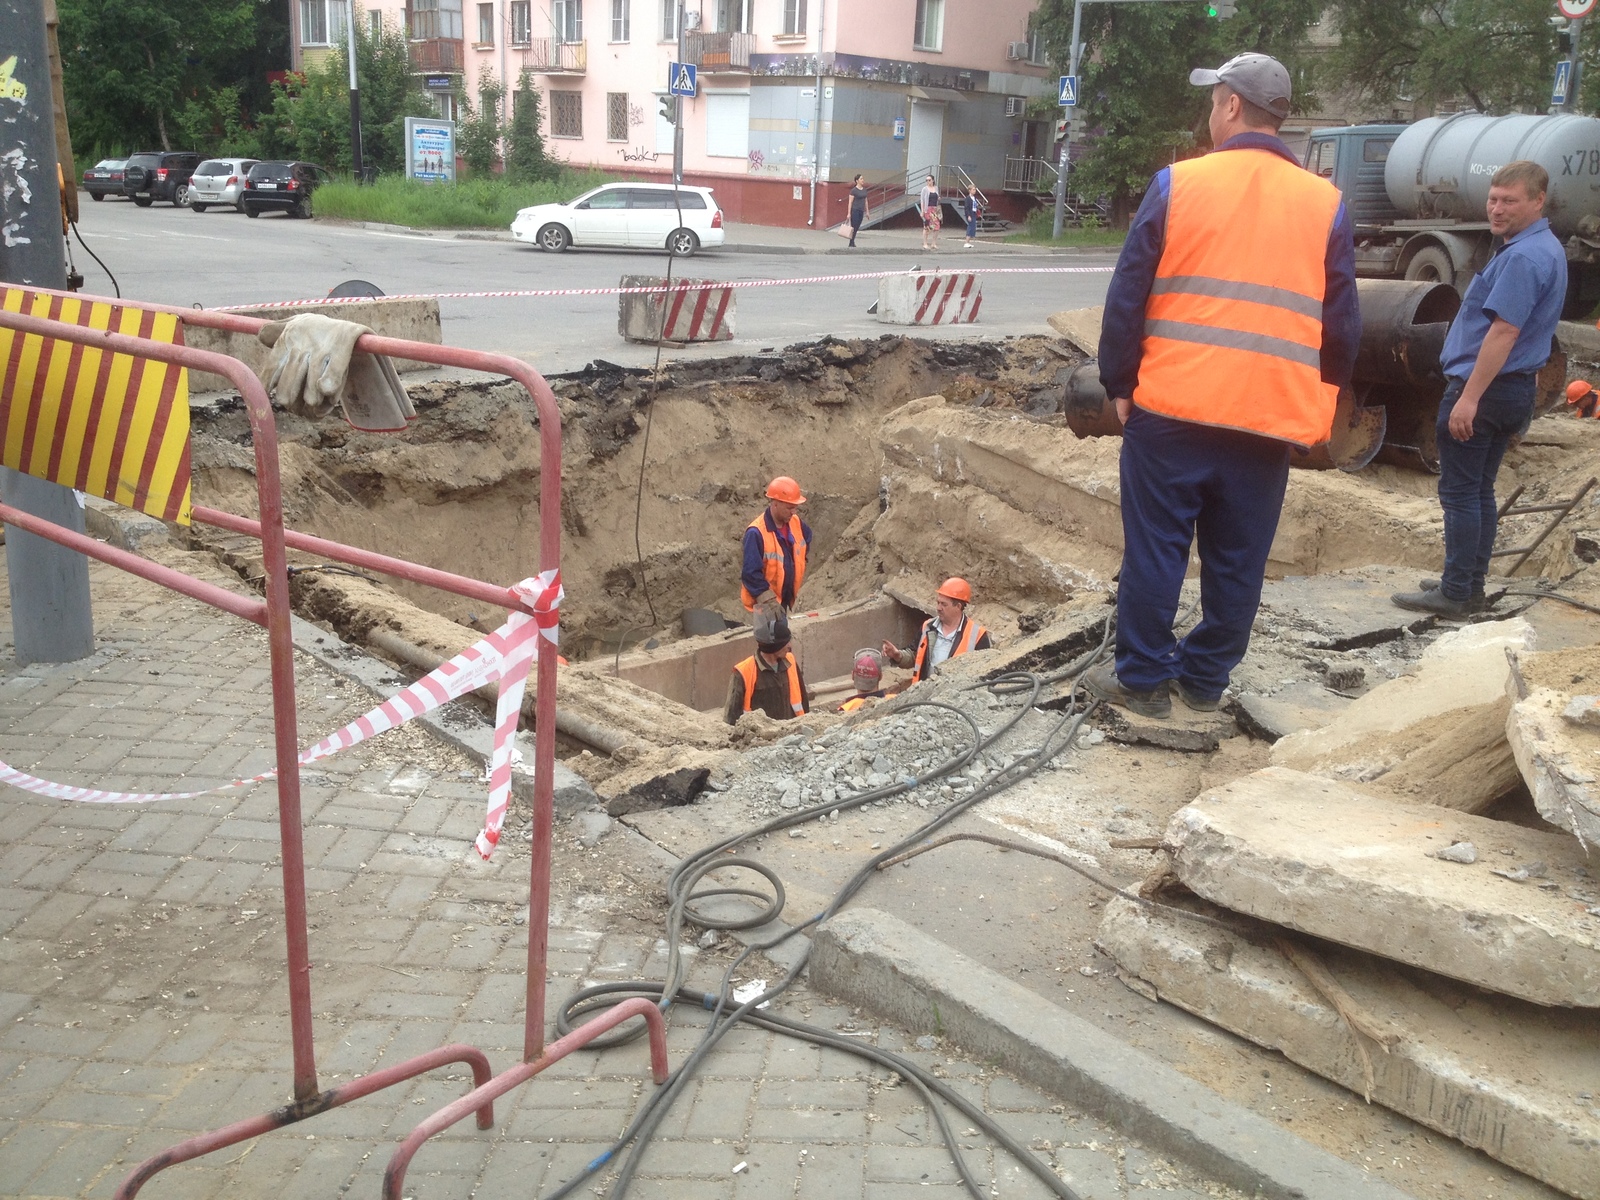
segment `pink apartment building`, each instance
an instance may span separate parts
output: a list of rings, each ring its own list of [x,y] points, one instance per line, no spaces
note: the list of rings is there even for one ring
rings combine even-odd
[[[729,219],[782,225],[831,224],[843,219],[850,180],[859,171],[870,184],[897,183],[936,167],[947,190],[966,174],[998,208],[1014,210],[1051,155],[1051,121],[1024,118],[1027,99],[1054,95],[1055,79],[1030,28],[1036,0],[687,0],[683,7],[684,59],[699,69],[699,96],[684,103],[685,181],[713,187]],[[473,95],[491,79],[513,92],[524,69],[544,96],[548,147],[565,160],[639,178],[670,178],[674,128],[660,114],[670,63],[678,57],[678,0],[369,0],[357,20],[396,22],[406,28],[419,87],[431,88],[440,116],[454,116],[454,87]],[[296,67],[345,35],[345,0],[291,0]]]

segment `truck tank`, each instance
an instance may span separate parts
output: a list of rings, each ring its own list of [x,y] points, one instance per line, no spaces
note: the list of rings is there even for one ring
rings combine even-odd
[[[1394,142],[1385,165],[1384,185],[1393,204],[1408,217],[1484,222],[1489,180],[1499,167],[1522,158],[1537,162],[1551,174],[1545,213],[1555,234],[1564,239],[1578,232],[1579,222],[1588,215],[1600,223],[1600,118],[1571,115],[1513,115],[1498,117],[1465,113],[1421,120],[1407,127]]]

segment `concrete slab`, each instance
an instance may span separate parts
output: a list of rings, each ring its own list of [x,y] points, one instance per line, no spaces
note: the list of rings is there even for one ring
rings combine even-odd
[[[1116,1125],[1251,1195],[1309,1200],[1402,1200],[1405,1194],[1268,1121],[1229,1102],[1211,1090],[885,913],[856,908],[833,918],[816,932],[809,977],[814,988],[896,1020],[909,1030],[939,1033],[984,1059],[1013,1069],[1029,1081],[1109,1119]]]
[[[1297,631],[1308,648],[1322,650],[1352,650],[1381,644],[1431,627],[1435,622],[1433,615],[1408,612],[1394,606],[1389,597],[1397,590],[1415,590],[1416,570],[1378,567],[1355,574],[1298,576],[1266,581],[1263,591],[1258,622],[1264,620]]]
[[[1174,815],[1166,834],[1178,878],[1195,893],[1226,908],[1542,1005],[1600,1007],[1600,918],[1588,913],[1595,884],[1580,846],[1567,836],[1405,802],[1357,785],[1273,767],[1210,790]],[[1436,853],[1465,840],[1477,850],[1472,863],[1440,861]],[[1544,864],[1518,882],[1493,873]]]
[[[1053,313],[1047,318],[1048,324],[1067,341],[1084,353],[1092,357],[1097,356],[1103,319],[1104,305]]]
[[[1171,717],[1163,719],[1149,719],[1116,706],[1104,705],[1095,714],[1095,723],[1113,740],[1132,745],[1148,745],[1187,753],[1210,753],[1215,751],[1222,740],[1238,735],[1238,728],[1232,716],[1227,711],[1199,712],[1189,709],[1174,695]]]
[[[1248,692],[1238,696],[1234,704],[1235,716],[1246,732],[1275,743],[1290,734],[1321,728],[1333,722],[1351,703],[1350,699],[1312,681],[1299,681],[1270,695]]]
[[[1359,1049],[1356,1034],[1296,967],[1271,945],[1272,927],[1240,918],[1245,933],[1235,935],[1185,919],[1173,910],[1153,911],[1118,897],[1109,903],[1096,941],[1122,968],[1155,988],[1160,997],[1362,1095],[1367,1090],[1362,1048],[1372,1065],[1371,1099],[1583,1200],[1600,1200],[1600,1109],[1592,1098],[1600,1071],[1600,1037],[1591,1014],[1538,1008],[1336,947],[1318,946],[1315,951],[1342,988],[1396,1042],[1388,1052],[1369,1040]]]
[[[1295,733],[1280,740],[1273,748],[1273,764],[1332,777],[1380,783],[1385,789],[1465,812],[1480,811],[1518,785],[1521,779],[1505,736],[1507,652],[1528,649],[1534,636],[1528,623],[1516,617],[1508,621],[1478,623],[1445,634],[1426,650],[1413,673],[1387,682],[1362,695],[1323,728]]]
[[[1505,688],[1510,702],[1505,733],[1517,766],[1542,818],[1574,834],[1588,852],[1600,845],[1600,731],[1574,710],[1573,697],[1592,693],[1597,683],[1584,666],[1600,666],[1600,646],[1551,655],[1514,656]]]

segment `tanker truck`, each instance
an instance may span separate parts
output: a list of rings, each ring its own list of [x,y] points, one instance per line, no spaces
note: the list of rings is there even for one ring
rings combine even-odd
[[[1491,176],[1504,163],[1530,158],[1551,174],[1545,212],[1554,233],[1565,243],[1569,266],[1569,285],[1564,317],[1586,317],[1600,300],[1600,118],[1571,115],[1490,115],[1462,113],[1404,125],[1374,124],[1312,131],[1304,165],[1341,189],[1355,228],[1355,264],[1359,276],[1448,283],[1461,293],[1493,249],[1485,209]]]

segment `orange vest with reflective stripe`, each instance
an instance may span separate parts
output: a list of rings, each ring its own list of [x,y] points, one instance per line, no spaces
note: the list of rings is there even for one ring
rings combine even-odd
[[[1341,199],[1333,185],[1268,150],[1240,148],[1173,164],[1164,248],[1146,306],[1139,377],[1132,399],[1140,408],[1185,421],[1261,434],[1307,448],[1329,437],[1338,388],[1321,380],[1322,313],[1327,246]]]
[[[782,601],[786,573],[782,542],[767,526],[765,510],[747,526],[760,532],[763,542],[763,569],[770,588]],[[806,544],[798,515],[792,516],[788,524],[788,531],[792,540],[795,571],[793,594],[796,600],[805,574],[806,564]],[[753,612],[756,598],[741,584],[741,596],[744,607]]]
[[[978,640],[987,633],[986,629],[973,619],[964,616],[962,624],[958,629],[949,658],[952,659],[970,651]],[[937,618],[930,618],[924,625],[915,660],[912,683],[921,682],[926,676],[924,669],[929,649],[930,635],[937,625]]]
[[[792,652],[787,650],[782,657],[786,660],[790,703],[794,716],[803,715],[807,711],[801,686],[798,667]],[[755,655],[735,664],[734,670],[741,676],[744,686],[743,711],[750,712],[759,669]]]

